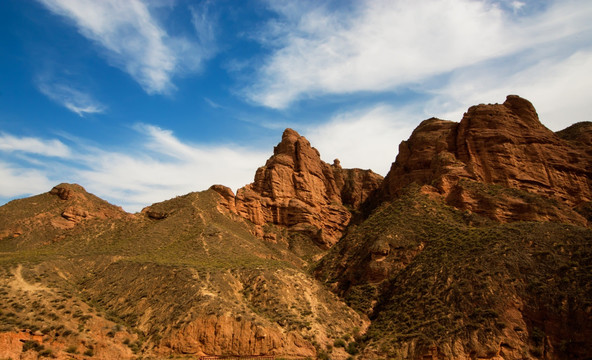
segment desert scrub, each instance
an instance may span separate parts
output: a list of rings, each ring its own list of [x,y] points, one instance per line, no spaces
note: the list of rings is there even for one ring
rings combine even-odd
[[[345,342],[343,339],[336,339],[333,344],[334,347],[340,347],[344,348],[346,347],[346,343]]]
[[[23,342],[22,352],[27,352],[25,351],[33,350],[37,352],[43,351],[45,347],[36,341],[31,340],[27,340]]]

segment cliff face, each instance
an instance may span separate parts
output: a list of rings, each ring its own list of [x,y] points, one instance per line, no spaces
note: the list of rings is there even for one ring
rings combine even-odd
[[[491,218],[501,221],[526,220],[558,220],[582,224],[587,223],[583,217],[566,209],[565,205],[572,207],[592,201],[592,157],[585,145],[587,137],[585,131],[577,131],[579,137],[573,141],[566,141],[542,125],[534,108],[530,102],[517,96],[510,95],[503,104],[473,106],[464,115],[460,123],[456,123],[432,118],[421,123],[408,140],[400,143],[398,156],[382,186],[385,197],[391,199],[397,196],[404,187],[411,183],[432,186],[430,190],[447,198],[448,203],[460,208],[487,214]],[[461,179],[482,184],[495,184],[510,189],[518,189],[559,201],[561,209],[535,208],[526,205],[522,199],[505,194],[502,199],[487,199]]]
[[[279,354],[286,356],[315,356],[316,352],[313,346],[296,333],[283,334],[274,329],[268,329],[254,324],[248,321],[237,320],[233,317],[225,316],[218,317],[211,315],[196,320],[189,324],[180,331],[169,337],[163,342],[163,346],[170,349],[176,353],[205,355],[210,354],[233,354],[238,356],[245,354],[256,356]]]
[[[234,206],[237,213],[259,226],[271,223],[285,227],[292,231],[303,233],[309,236],[322,248],[330,248],[338,241],[351,218],[351,212],[347,209],[357,209],[380,184],[383,178],[369,170],[351,169],[342,169],[337,159],[332,166],[322,161],[319,153],[307,140],[292,129],[286,129],[283,134],[281,142],[275,147],[273,156],[256,173],[254,182],[238,190]]]

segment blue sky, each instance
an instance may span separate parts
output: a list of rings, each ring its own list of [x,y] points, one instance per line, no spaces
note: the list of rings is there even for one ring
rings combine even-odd
[[[434,116],[459,122],[469,105],[502,102],[507,94],[518,94],[532,101],[544,125],[556,131],[579,121],[592,121],[592,3],[588,0],[357,0],[353,1],[223,0],[209,1],[157,0],[5,0],[0,3],[0,202],[47,191],[60,182],[77,182],[92,193],[134,212],[149,204],[221,183],[235,189],[251,182],[257,167],[263,165],[286,127],[294,128],[309,139],[327,163],[338,157],[344,167],[370,168],[384,176],[395,159],[398,145],[424,119]]]

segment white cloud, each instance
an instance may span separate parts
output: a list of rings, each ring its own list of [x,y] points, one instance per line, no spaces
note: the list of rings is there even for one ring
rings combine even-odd
[[[190,7],[192,18],[192,22],[198,38],[198,42],[204,50],[208,49],[213,52],[216,47],[216,28],[213,20],[214,16],[211,14],[210,9],[211,5],[210,1],[205,1],[198,5]]]
[[[503,102],[507,94],[517,94],[531,101],[537,110],[541,122],[554,131],[563,129],[576,122],[592,120],[592,104],[590,100],[589,93],[592,88],[592,77],[586,75],[592,73],[592,49],[585,51],[580,51],[564,58],[545,58],[523,67],[518,72],[508,71],[506,63],[481,67],[477,67],[463,70],[453,76],[449,83],[434,92],[436,96],[428,106],[428,111],[439,112],[435,115],[459,121],[468,106],[481,103]]]
[[[171,131],[148,125],[142,125],[138,128],[144,136],[142,153],[130,154],[94,150],[84,158],[84,162],[94,165],[88,170],[77,170],[75,176],[80,183],[93,189],[99,189],[98,193],[121,204],[128,210],[136,211],[149,204],[193,191],[204,190],[215,184],[222,184],[236,189],[252,182],[256,168],[263,165],[269,154],[232,145],[205,146],[185,143],[179,140]]]
[[[87,93],[68,85],[62,83],[52,82],[43,78],[44,79],[39,79],[37,85],[39,90],[46,96],[82,117],[86,114],[103,113],[106,109],[106,107]]]
[[[510,4],[510,5],[516,13],[517,12],[523,8],[523,7],[527,4],[521,1],[512,1]]]
[[[337,157],[344,168],[355,168],[370,169],[384,176],[386,175],[398,152],[398,146],[401,141],[408,139],[412,131],[423,118],[417,109],[396,109],[391,106],[381,104],[367,109],[342,113],[335,116],[328,122],[322,125],[311,127],[305,130],[305,135],[312,145],[318,149],[324,161],[331,163]]]
[[[28,158],[24,164],[21,157],[9,157],[10,163],[0,163],[0,177],[5,178],[7,183],[0,196],[13,197],[48,191],[53,186],[62,182],[77,182],[89,191],[130,211],[138,211],[143,207],[155,202],[164,200],[193,191],[205,190],[214,184],[222,184],[236,189],[252,182],[257,167],[263,165],[269,153],[241,147],[231,144],[208,146],[183,142],[170,131],[150,125],[137,125],[138,139],[133,139],[143,144],[134,151],[124,152],[103,150],[83,142],[74,145],[69,152],[59,150],[61,142],[57,140],[44,140],[33,138],[19,138],[4,134],[0,139],[10,139],[5,146],[8,150],[27,149],[29,154],[63,156],[70,155],[64,159],[58,159],[50,164]],[[50,149],[53,144],[56,149],[53,154]]]
[[[70,149],[60,141],[55,139],[49,140],[42,139],[31,137],[18,137],[4,133],[0,133],[0,151],[7,152],[21,152],[50,157],[66,157],[70,156]]]
[[[0,161],[0,177],[2,180],[2,186],[0,186],[0,197],[13,198],[17,196],[31,195],[43,192],[49,191],[52,186],[57,185],[51,183],[44,172],[39,170],[19,167]]]
[[[257,82],[245,90],[251,100],[271,108],[284,108],[298,99],[326,94],[345,94],[364,91],[389,91],[421,82],[430,77],[489,60],[513,54],[590,30],[591,26],[592,6],[586,1],[561,1],[549,7],[545,12],[533,14],[529,17],[513,17],[493,1],[455,0],[428,0],[419,2],[403,0],[368,0],[358,2],[354,11],[329,11],[323,7],[298,6],[293,3],[271,2],[271,6],[280,16],[280,20],[270,24],[262,41],[276,48],[257,73]]]
[[[211,51],[206,51],[200,44],[187,38],[170,36],[159,24],[151,14],[148,7],[141,0],[103,0],[99,1],[89,0],[38,0],[54,13],[66,17],[74,23],[82,35],[95,42],[105,50],[105,54],[111,63],[131,75],[149,94],[170,92],[174,87],[171,77],[184,71],[196,71],[204,59],[211,55]],[[193,21],[200,24],[207,21],[203,16]],[[203,39],[207,38],[199,34]]]

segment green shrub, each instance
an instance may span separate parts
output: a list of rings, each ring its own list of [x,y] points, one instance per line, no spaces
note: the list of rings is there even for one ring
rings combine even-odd
[[[346,350],[350,355],[355,355],[359,353],[359,351],[358,344],[355,342],[350,342],[347,347]]]
[[[40,350],[39,355],[40,357],[44,357],[55,358],[55,355],[54,355],[52,350],[50,349],[45,349],[41,351]]]
[[[39,352],[43,350],[44,350],[44,346],[40,344],[36,341],[31,340],[27,340],[23,343],[22,352],[25,352],[29,350],[33,350]]]
[[[330,359],[329,355],[325,352],[323,351],[319,351],[317,357],[318,360],[330,360]]]
[[[336,347],[341,347],[345,348],[346,346],[346,344],[344,340],[342,339],[337,339],[336,341],[335,339],[333,346]]]

